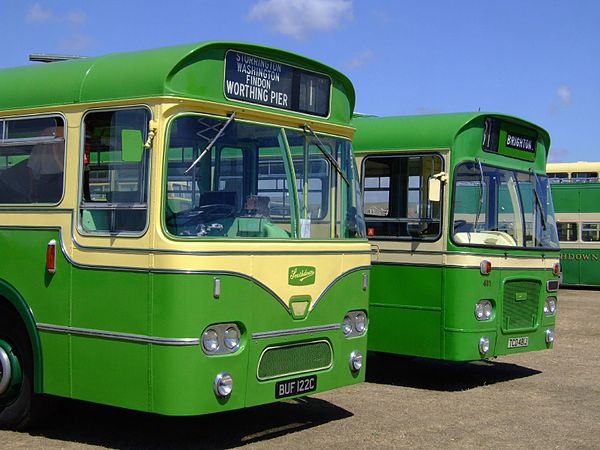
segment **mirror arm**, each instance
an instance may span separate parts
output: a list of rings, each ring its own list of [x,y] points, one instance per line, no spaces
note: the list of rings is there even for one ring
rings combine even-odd
[[[431,178],[438,179],[443,183],[446,183],[448,180],[448,175],[446,172],[442,171],[443,172],[440,172],[431,176]]]
[[[149,122],[149,129],[147,139],[144,145],[144,149],[148,150],[149,149],[151,148],[154,137],[155,137],[158,126],[157,122],[155,120],[151,119]]]

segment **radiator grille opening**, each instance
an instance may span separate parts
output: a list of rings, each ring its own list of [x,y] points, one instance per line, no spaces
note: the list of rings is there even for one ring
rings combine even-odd
[[[332,350],[330,344],[326,341],[316,341],[276,347],[271,347],[264,350],[261,356],[257,373],[260,380],[264,380],[306,372],[329,368],[332,363]]]
[[[505,330],[526,329],[536,328],[541,282],[528,280],[507,281],[504,286],[503,311],[503,327]]]

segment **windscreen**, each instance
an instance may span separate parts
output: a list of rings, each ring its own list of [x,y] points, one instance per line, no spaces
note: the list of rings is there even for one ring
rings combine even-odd
[[[364,236],[364,223],[355,166],[350,142],[345,139],[293,129],[189,114],[174,119],[169,129],[167,159],[165,221],[168,232],[172,235],[182,237],[305,239],[351,238]]]
[[[548,177],[529,172],[522,172],[494,167],[476,162],[466,162],[457,167],[454,177],[452,236],[455,243],[467,245],[498,246],[558,249],[558,236]]]

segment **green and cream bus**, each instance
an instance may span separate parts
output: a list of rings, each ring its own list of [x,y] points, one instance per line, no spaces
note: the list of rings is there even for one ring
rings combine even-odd
[[[243,43],[210,42],[0,70],[0,422],[3,427],[24,428],[43,393],[167,415],[196,415],[240,408],[331,389],[364,380],[370,251],[365,234],[359,183],[352,152],[354,88],[344,75],[320,63],[285,51]]]
[[[508,115],[485,113],[458,113],[407,117],[356,117],[354,147],[361,173],[367,233],[373,248],[371,276],[369,350],[447,360],[475,360],[553,347],[559,270],[559,249],[553,209],[545,166],[550,140],[548,133],[536,125]]]
[[[558,233],[561,249],[561,259],[562,275],[561,284],[575,286],[600,286],[600,162],[576,162],[574,163],[548,163],[547,172],[550,178],[552,194],[556,212]]]

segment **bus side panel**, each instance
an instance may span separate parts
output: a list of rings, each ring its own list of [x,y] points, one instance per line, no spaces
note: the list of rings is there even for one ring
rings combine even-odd
[[[560,260],[562,275],[562,285],[577,285],[581,283],[580,262],[578,256],[581,250],[574,248],[568,248],[566,244],[561,243],[561,260]]]
[[[391,353],[437,358],[441,358],[442,300],[442,267],[409,266],[388,264],[374,264],[371,269],[370,322],[368,345],[369,350]]]
[[[70,289],[71,265],[64,257],[60,247],[60,236],[57,230],[31,229],[15,229],[0,229],[0,278],[15,288],[27,302],[37,324],[68,325],[69,321]],[[69,341],[67,335],[41,331],[40,336],[42,348],[43,392],[68,396],[70,392],[69,353]],[[56,255],[56,273],[50,274],[46,269],[46,248],[51,239],[57,242]]]
[[[600,285],[600,250],[597,248],[587,248],[579,250],[581,259],[579,262],[579,272],[580,276],[579,283],[586,285]]]
[[[150,344],[133,342],[120,339],[73,334],[71,338],[72,346],[72,396],[79,399],[141,410],[148,410],[149,375],[148,377]],[[73,293],[72,327],[95,331],[150,335],[149,314],[148,273],[74,268],[72,289]]]

